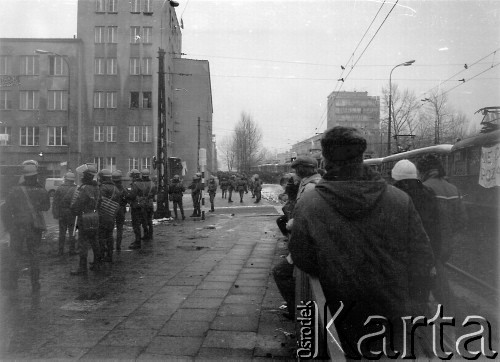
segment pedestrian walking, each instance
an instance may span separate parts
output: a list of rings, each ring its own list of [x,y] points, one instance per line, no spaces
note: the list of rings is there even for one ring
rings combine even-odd
[[[226,177],[222,177],[220,182],[220,186],[222,193],[222,199],[227,198],[227,193],[229,185],[229,182]]]
[[[423,184],[433,190],[438,206],[440,224],[441,240],[441,244],[439,249],[436,253],[436,260],[437,276],[435,286],[432,291],[434,298],[442,305],[448,307],[448,310],[454,311],[456,307],[454,301],[453,295],[450,288],[447,276],[447,272],[444,266],[451,256],[465,227],[467,221],[467,217],[459,190],[445,179],[446,174],[439,158],[432,153],[421,158],[417,163],[417,168]]]
[[[259,203],[261,201],[262,181],[260,180],[258,175],[255,175],[255,178],[252,184],[252,197],[254,197],[256,198],[255,203]]]
[[[77,188],[77,192],[75,193],[70,206],[72,213],[77,216],[78,240],[79,265],[77,269],[69,273],[72,275],[87,275],[87,261],[89,248],[92,248],[93,254],[93,262],[91,270],[97,271],[100,270],[102,263],[102,254],[98,239],[99,219],[98,211],[100,200],[100,195],[99,188],[96,181],[94,181],[94,176],[97,175],[97,168],[92,164],[83,164],[76,169],[82,171],[82,184]]]
[[[363,164],[363,154],[366,149],[366,141],[359,130],[348,127],[334,127],[324,133],[321,143],[326,173],[314,189],[302,195],[293,210],[294,220],[289,246],[293,262],[299,269],[313,276],[318,276],[332,315],[336,314],[335,325],[346,358],[371,358],[376,347],[371,341],[361,338],[373,332],[374,324],[369,322],[370,316],[382,316],[391,323],[393,340],[391,344],[383,346],[395,351],[402,351],[406,336],[401,321],[404,316],[416,315],[409,287],[422,277],[429,277],[434,264],[432,249],[418,214],[409,196],[402,191],[388,184],[379,174]]]
[[[234,175],[232,175],[229,180],[228,191],[229,194],[228,203],[232,203],[232,194],[233,192],[236,188],[236,176]]]
[[[244,176],[240,176],[237,180],[236,183],[236,190],[238,191],[240,198],[240,203],[243,203],[243,197],[244,193],[248,193],[247,184],[247,182]]]
[[[248,184],[247,186],[249,191],[251,192],[252,198],[256,198],[254,197],[256,196],[254,191],[255,183],[255,177],[252,177],[248,179]],[[258,179],[258,175],[256,175],[257,177]]]
[[[440,218],[437,201],[434,191],[422,183],[418,178],[416,166],[410,160],[400,160],[394,166],[391,172],[392,177],[395,181],[393,185],[407,193],[410,197],[421,219],[424,228],[429,238],[433,250],[434,256],[438,255],[441,245],[441,237]],[[427,315],[427,304],[429,301],[429,297],[431,286],[429,278],[426,277],[420,281],[416,280],[416,285],[410,286],[411,298],[416,301],[419,310],[419,315]],[[434,270],[432,274],[437,273]]]
[[[201,182],[201,174],[197,172],[193,178],[192,182],[188,187],[191,191],[191,196],[193,204],[194,209],[192,215],[189,216],[191,217],[200,217],[201,215],[201,208],[200,208],[203,186]]]
[[[129,198],[127,189],[123,186],[122,181],[122,173],[119,169],[112,172],[112,180],[114,184],[117,188],[119,193],[119,202],[120,206],[118,209],[116,216],[116,242],[115,249],[117,252],[121,251],[121,246],[123,238],[123,229],[126,217],[126,207]]]
[[[168,191],[170,196],[173,203],[173,208],[176,221],[178,218],[177,208],[179,208],[181,214],[182,220],[185,220],[183,205],[183,195],[185,191],[185,188],[180,179],[180,175],[174,175],[173,179]]]
[[[55,192],[52,204],[52,212],[54,219],[58,219],[59,232],[58,255],[61,256],[64,254],[64,249],[66,238],[66,233],[68,233],[69,255],[75,255],[77,254],[75,249],[76,241],[74,233],[75,225],[75,218],[70,209],[71,201],[77,188],[75,181],[75,174],[71,172],[67,172],[64,176],[64,182]]]
[[[40,291],[40,280],[39,250],[43,231],[47,229],[42,211],[48,211],[50,207],[50,200],[47,191],[38,184],[38,169],[36,165],[31,164],[23,165],[23,180],[19,185],[13,186],[6,198],[4,207],[5,213],[2,217],[5,224],[5,228],[10,234],[9,253],[7,289],[16,290],[18,286],[18,280],[23,258],[23,247],[26,245],[29,262],[29,267],[32,291],[33,296],[37,296]]]
[[[208,190],[210,201],[211,207],[210,212],[214,212],[214,201],[217,189],[217,184],[215,180],[215,176],[211,175],[208,184]]]
[[[99,188],[100,194],[99,223],[99,229],[98,233],[99,243],[104,262],[112,262],[113,250],[113,230],[115,225],[117,212],[119,211],[121,198],[120,192],[112,180],[112,172],[108,169],[104,169],[99,172],[100,184]]]

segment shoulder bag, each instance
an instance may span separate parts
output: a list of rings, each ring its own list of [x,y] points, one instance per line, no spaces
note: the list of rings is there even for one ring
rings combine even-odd
[[[36,211],[33,206],[30,199],[25,187],[23,185],[21,188],[25,196],[27,201],[28,207],[32,216],[32,224],[33,228],[41,231],[45,231],[47,229],[44,217],[41,211]]]
[[[82,214],[81,219],[82,228],[87,232],[94,232],[98,230],[99,226],[99,214],[97,210],[98,200],[98,196],[94,201],[94,205],[93,209]]]

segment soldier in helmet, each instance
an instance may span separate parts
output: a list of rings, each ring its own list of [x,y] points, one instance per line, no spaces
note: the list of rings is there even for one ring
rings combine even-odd
[[[42,211],[47,211],[50,207],[50,200],[47,191],[39,185],[37,178],[38,174],[38,170],[36,165],[28,164],[23,167],[23,182],[13,187],[7,196],[5,209],[10,221],[5,226],[10,235],[10,241],[9,248],[10,254],[8,270],[8,282],[7,287],[11,289],[17,289],[18,278],[20,269],[19,265],[22,259],[23,249],[23,244],[26,243],[29,258],[32,293],[37,296],[40,290],[39,276],[40,272],[39,261],[39,247],[41,242],[42,232],[45,228],[45,223]]]
[[[178,219],[177,207],[179,207],[182,219],[185,220],[182,197],[185,191],[185,188],[180,180],[179,175],[174,175],[173,179],[168,191],[170,196],[173,203],[173,207],[175,219]]]
[[[118,189],[114,184],[112,177],[112,172],[108,169],[104,169],[99,172],[101,204],[99,216],[99,243],[103,259],[102,260],[106,262],[112,262],[113,248],[113,231],[117,212],[119,207],[120,197],[120,193]],[[118,204],[116,208],[106,207],[104,200],[108,199]],[[95,268],[99,268],[98,264]]]
[[[211,207],[210,212],[214,212],[214,199],[216,194],[217,188],[217,184],[215,180],[215,176],[211,175],[210,178],[208,185],[208,191],[210,199]]]
[[[123,236],[123,227],[125,222],[126,206],[128,202],[128,193],[127,189],[123,186],[122,181],[122,173],[119,169],[112,172],[112,180],[119,192],[120,200],[119,202],[120,206],[117,213],[116,218],[116,231],[117,229],[116,238],[116,251],[121,251],[121,244]]]
[[[153,202],[157,192],[156,186],[154,184],[150,179],[150,173],[149,169],[143,169],[140,174],[141,178],[132,183],[130,194],[130,199],[133,200],[131,204],[132,206],[132,212],[138,216],[134,229],[136,236],[136,240],[128,247],[131,249],[137,249],[141,248],[140,225],[142,225],[144,232],[144,236],[142,240],[147,241],[151,241],[153,238],[153,230],[152,219],[154,210],[153,206]]]
[[[233,192],[236,188],[236,176],[234,175],[232,175],[229,180],[228,190],[229,194],[228,203],[232,203],[232,194]]]
[[[194,206],[193,214],[189,216],[191,217],[200,217],[201,215],[201,210],[200,206],[202,194],[203,186],[201,182],[201,175],[200,173],[196,173],[191,184],[187,187],[191,190],[191,195],[193,203],[193,208]]]
[[[220,186],[222,193],[222,199],[227,198],[227,192],[229,184],[229,182],[226,177],[222,177],[221,181],[220,182]]]
[[[60,256],[64,254],[64,247],[67,230],[69,234],[69,255],[76,255],[75,246],[75,237],[73,233],[74,231],[75,217],[71,212],[70,208],[72,197],[75,192],[77,187],[75,184],[75,174],[71,172],[67,172],[64,176],[64,183],[55,191],[52,207],[52,211],[53,217],[59,221],[59,242],[58,255]]]
[[[256,198],[255,203],[259,203],[261,199],[262,183],[258,175],[255,175],[254,181],[253,184],[253,192]]]
[[[132,180],[130,187],[127,189],[128,195],[128,201],[130,205],[132,225],[135,237],[134,242],[128,247],[131,249],[137,249],[141,247],[141,228],[143,216],[142,211],[138,204],[136,199],[136,195],[132,193],[132,188],[133,190],[135,184],[140,181],[141,177],[140,171],[136,169],[132,169],[130,172],[130,176]]]
[[[93,227],[84,224],[82,220],[82,215],[87,214],[92,214],[94,210],[98,210],[100,195],[99,188],[96,181],[94,181],[94,177],[97,173],[97,169],[93,164],[80,166],[79,168],[83,169],[82,174],[82,183],[77,189],[76,197],[73,198],[70,207],[73,214],[77,215],[77,225],[79,232],[78,241],[79,263],[77,270],[71,271],[71,275],[87,275],[87,259],[89,246],[91,247],[94,255],[94,266],[91,270],[97,270],[101,264],[101,252],[98,239],[98,230]]]

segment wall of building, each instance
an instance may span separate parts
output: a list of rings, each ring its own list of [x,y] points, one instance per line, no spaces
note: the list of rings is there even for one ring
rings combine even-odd
[[[81,41],[77,39],[14,39],[2,38],[0,42],[0,50],[2,83],[0,89],[2,96],[6,96],[8,101],[0,106],[0,134],[9,131],[9,141],[0,146],[0,163],[6,165],[18,164],[27,159],[37,160],[53,176],[58,176],[66,171],[68,165],[74,168],[79,161],[78,154],[79,145],[78,128],[81,121],[78,109],[80,94],[79,74],[81,67],[80,59],[81,47]],[[34,145],[21,145],[20,139],[21,127],[38,127],[38,143]],[[22,91],[37,91],[38,106],[31,110],[21,110],[20,97]],[[65,57],[66,61],[59,57],[57,62],[63,66],[61,74],[51,75],[50,66],[53,54],[34,54],[37,49],[59,54]],[[49,129],[54,130],[50,127],[65,127],[66,131],[62,141],[62,145],[49,145]],[[49,106],[49,95],[50,91],[64,91],[58,99],[66,104],[60,109],[51,110]],[[26,56],[32,57],[35,67],[29,67],[33,74],[25,75],[21,68],[26,65],[22,58]],[[70,68],[68,74],[67,64]],[[66,165],[60,164],[68,161]],[[67,103],[69,99],[69,109]]]

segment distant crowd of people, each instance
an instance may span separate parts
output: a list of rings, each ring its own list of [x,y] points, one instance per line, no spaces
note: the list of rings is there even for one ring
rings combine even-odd
[[[318,277],[332,315],[343,305],[342,316],[334,321],[346,357],[355,358],[370,356],[374,346],[368,343],[360,347],[356,344],[362,337],[374,331],[365,323],[370,316],[383,316],[393,324],[395,338],[393,348],[401,352],[404,335],[401,318],[405,316],[429,316],[431,300],[453,310],[454,304],[443,265],[450,258],[456,239],[466,223],[466,217],[459,190],[446,180],[444,170],[438,157],[432,154],[424,156],[416,165],[408,160],[401,160],[393,167],[391,185],[376,171],[362,163],[367,141],[356,128],[335,127],[325,132],[321,141],[323,162],[321,171],[315,159],[305,156],[297,157],[291,166],[295,171],[284,180],[285,200],[283,214],[276,221],[288,244],[289,254],[273,270],[273,276],[287,306],[286,318],[294,319],[296,306],[295,295],[294,266],[311,275]],[[360,357],[359,348],[363,349]]]

